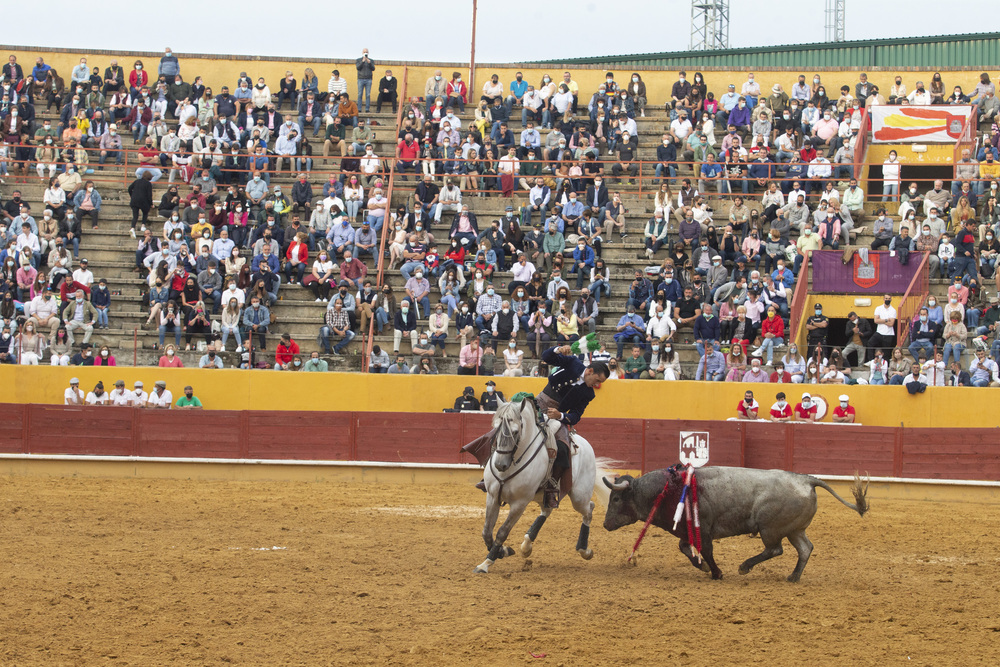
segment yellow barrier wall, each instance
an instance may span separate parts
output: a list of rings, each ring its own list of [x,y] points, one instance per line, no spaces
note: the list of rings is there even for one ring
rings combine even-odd
[[[903,165],[935,165],[951,164],[954,158],[955,144],[922,144],[926,150],[919,152],[913,150],[915,144],[870,144],[867,156],[868,163],[874,165],[881,165],[888,157],[890,150],[896,150],[898,158]],[[880,182],[876,182],[879,187],[878,193],[881,193]]]
[[[485,388],[485,378],[464,376],[399,376],[358,374],[186,369],[20,366],[0,367],[0,402],[60,404],[70,377],[78,376],[83,390],[89,392],[100,379],[110,391],[115,380],[123,379],[129,389],[137,379],[143,381],[148,392],[156,380],[163,379],[176,398],[182,396],[184,385],[191,384],[207,409],[266,410],[436,412],[452,406],[466,384],[474,387],[478,396]],[[995,408],[997,391],[984,388],[929,388],[924,395],[911,396],[902,387],[769,385],[733,383],[676,382],[615,380],[604,384],[588,411],[588,416],[607,418],[724,419],[735,416],[735,407],[747,389],[752,389],[765,410],[773,403],[775,393],[785,390],[791,402],[797,402],[803,390],[824,397],[832,409],[841,393],[849,394],[863,424],[878,426],[939,427],[996,427]],[[538,392],[545,386],[540,379],[494,377],[499,390],[509,397],[520,390]]]
[[[356,92],[356,71],[353,59],[313,61],[252,56],[233,56],[187,55],[178,53],[182,74],[189,83],[199,74],[217,94],[223,84],[233,87],[240,72],[245,71],[253,80],[262,75],[276,95],[278,82],[289,69],[300,82],[305,67],[311,67],[318,77],[320,90],[324,90],[333,69],[338,69],[348,82],[348,91],[353,99]],[[12,53],[28,74],[39,54],[67,80],[82,56],[87,56],[89,67],[99,66],[102,72],[113,56],[128,74],[137,58],[142,60],[145,68],[154,79],[161,53],[125,54],[99,50],[89,53],[77,50],[40,49],[15,46],[0,49],[4,61]],[[819,74],[831,98],[838,98],[840,85],[849,84],[852,91],[860,73],[856,70],[821,69],[817,70],[753,70],[764,94],[776,83],[780,83],[788,94],[801,73],[811,82],[815,74]],[[516,71],[522,71],[526,81],[538,87],[543,75],[547,72],[556,82],[561,81],[564,68],[549,66],[513,67],[509,65],[479,64],[471,92],[473,100],[478,100],[484,83],[495,72],[506,88]],[[468,63],[411,63],[409,74],[410,95],[422,96],[425,82],[439,68],[448,79],[454,70],[468,77]],[[639,71],[647,85],[647,94],[650,106],[660,106],[669,99],[671,88],[677,77],[677,70],[645,69]],[[701,71],[709,90],[719,97],[726,92],[729,83],[734,83],[739,91],[748,70],[725,69],[719,70],[688,68],[688,81],[693,81],[695,71]],[[918,79],[929,85],[932,71],[868,71],[869,80],[877,85],[886,97],[897,73],[902,77],[910,91]],[[604,78],[605,69],[575,65],[570,69],[581,90],[588,98]],[[947,92],[957,83],[969,92],[976,86],[980,71],[941,70]],[[387,67],[402,77],[404,62],[378,60],[378,53],[372,52],[377,68],[376,83]],[[615,68],[615,79],[620,83],[627,82],[633,70]]]

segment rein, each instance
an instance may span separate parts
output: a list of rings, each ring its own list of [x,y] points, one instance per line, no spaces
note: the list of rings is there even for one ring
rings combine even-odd
[[[489,466],[490,465],[492,474],[499,480],[500,486],[499,492],[502,493],[504,485],[525,469],[526,469],[544,447],[544,440],[542,440],[537,448],[536,447],[527,461],[513,472],[502,478],[496,469],[494,463],[494,459],[491,455]],[[517,459],[513,461],[512,465],[517,466],[520,462],[529,452],[536,441],[540,440],[545,433],[544,428],[539,428],[538,432],[534,438],[530,441],[524,451]],[[520,447],[519,444],[515,444],[513,449],[509,450],[502,450],[498,447],[494,452],[500,454],[515,454]],[[501,434],[514,439],[505,420],[501,426]]]

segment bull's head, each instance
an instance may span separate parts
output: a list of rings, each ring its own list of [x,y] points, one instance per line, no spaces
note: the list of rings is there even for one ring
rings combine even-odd
[[[640,519],[640,513],[636,503],[635,490],[633,486],[634,479],[628,475],[617,476],[613,479],[603,478],[603,482],[611,491],[604,523],[605,530],[612,531],[635,522]]]

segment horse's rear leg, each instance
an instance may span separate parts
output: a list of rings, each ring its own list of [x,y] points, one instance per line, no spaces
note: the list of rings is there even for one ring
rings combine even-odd
[[[487,573],[496,560],[514,554],[514,550],[503,545],[514,525],[519,520],[531,499],[524,500],[519,500],[511,503],[509,512],[506,519],[497,532],[491,548],[486,560],[474,569],[474,573]]]
[[[524,558],[531,555],[533,546],[533,542],[537,539],[537,536],[549,515],[551,514],[552,509],[543,506],[541,513],[535,520],[527,532],[520,548],[521,554]]]
[[[576,551],[586,560],[590,560],[593,556],[593,552],[589,547],[589,534],[593,511],[595,507],[594,503],[588,499],[582,502],[574,502],[574,507],[582,516],[582,522],[576,547]]]

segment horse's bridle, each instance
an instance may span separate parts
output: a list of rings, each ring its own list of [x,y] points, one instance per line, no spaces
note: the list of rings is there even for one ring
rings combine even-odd
[[[502,492],[504,485],[516,476],[527,467],[544,447],[544,440],[542,442],[529,459],[512,473],[502,478],[496,469],[491,455],[489,463],[493,474],[499,482],[500,486],[500,492]],[[504,420],[501,425],[501,430],[497,439],[498,443],[498,448],[493,452],[501,454],[514,454],[519,449],[518,444],[515,443],[513,450],[503,450],[499,449],[500,436],[505,436],[514,441],[513,435]],[[535,437],[525,448],[524,453],[511,463],[512,466],[516,466],[532,448],[535,442],[545,435],[545,431],[544,427],[540,427]]]
[[[494,451],[500,454],[513,454],[517,451],[518,447],[517,441],[514,437],[506,420],[503,420],[497,437],[498,447]],[[502,450],[498,448],[502,438],[506,438],[513,442],[515,446],[510,450]]]

